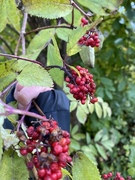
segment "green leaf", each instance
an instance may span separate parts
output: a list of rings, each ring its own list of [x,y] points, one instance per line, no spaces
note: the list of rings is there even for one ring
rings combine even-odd
[[[104,147],[96,143],[95,145],[100,155],[106,160],[108,159],[105,151]]]
[[[123,81],[119,82],[118,87],[118,91],[120,91],[120,92],[124,90],[126,87],[126,81],[122,80]]]
[[[113,99],[112,93],[108,90],[106,88],[105,92],[107,96],[109,99]]]
[[[111,152],[112,152],[112,148],[114,147],[114,142],[113,144],[112,140],[108,139],[110,140],[107,140],[101,141],[101,144],[107,149]]]
[[[1,101],[0,99],[0,113],[4,113],[2,114],[6,113],[5,108],[4,110],[4,106]],[[6,117],[7,116],[1,115],[0,116],[0,128],[1,128],[4,122],[4,120]]]
[[[93,162],[85,155],[80,152],[79,152],[76,154],[76,158],[74,158],[74,161],[72,169],[73,179],[76,180],[81,180],[85,179],[86,180],[101,180],[100,173],[99,175],[99,171]]]
[[[77,118],[80,123],[84,124],[85,123],[87,119],[87,115],[85,111],[84,113],[84,111],[80,105],[78,105],[76,113]]]
[[[3,154],[3,141],[1,135],[1,131],[0,134],[0,162]],[[1,129],[1,128],[0,127],[0,129]]]
[[[85,135],[82,133],[77,133],[73,135],[73,138],[78,141],[83,140],[81,139],[85,139]]]
[[[67,42],[68,42],[69,36],[71,34],[72,30],[71,29],[63,28],[56,28],[56,33],[58,37],[59,38]],[[60,25],[64,25],[66,24],[62,24]]]
[[[103,137],[103,130],[101,130],[97,132],[94,138],[94,141],[97,142]]]
[[[11,123],[16,124],[18,119],[19,119],[19,118],[18,114],[12,114],[8,116],[7,117],[7,118]],[[12,102],[7,105],[9,105],[15,108],[17,108],[17,101],[12,101]]]
[[[70,104],[70,112],[71,112],[76,109],[76,108],[78,104],[78,102],[76,101],[71,101]]]
[[[82,46],[81,51],[79,53],[81,58],[85,65],[88,65],[90,67],[94,67],[95,63],[95,55],[94,48],[93,48],[89,46]]]
[[[0,15],[1,19],[0,24],[0,32],[5,28],[7,23],[8,23],[13,25],[15,29],[19,31],[20,29],[20,19],[19,10],[17,9],[15,1],[11,0],[0,0]]]
[[[17,62],[15,60],[11,60],[9,61],[8,59],[7,61],[1,62],[0,65],[0,78],[3,77],[7,76],[8,75],[13,72],[14,72],[13,68],[14,66]]]
[[[32,15],[34,15],[40,17],[51,19],[54,19],[66,16],[67,15],[72,11],[72,6],[70,5],[70,1],[68,0],[22,0],[24,7],[26,12]]]
[[[31,41],[28,47],[26,52],[26,56],[28,56],[29,54],[30,59],[36,60],[36,59],[39,55],[42,50],[46,47],[52,38],[54,34],[54,29],[46,29],[41,31],[36,35],[35,35],[33,39]]]
[[[72,32],[69,37],[69,42],[67,44],[67,52],[68,56],[74,55],[75,54],[81,50],[81,46],[79,46],[78,42],[81,37],[85,34],[87,30],[89,30],[99,24],[102,20],[103,19],[98,19],[100,20],[97,20],[89,25],[87,25],[83,27],[82,26],[78,27],[72,31]]]
[[[55,47],[51,44],[48,45],[47,58],[47,66],[61,66],[59,67],[63,66],[63,62],[61,57],[59,53],[56,48],[57,47]],[[61,87],[63,86],[64,74],[65,73],[61,70],[57,68],[53,68],[49,70],[49,72],[52,78],[55,82],[57,84]]]
[[[27,180],[29,178],[29,174],[24,160],[23,158],[16,156],[18,155],[14,152],[13,154],[13,151],[9,150],[10,151],[5,151],[1,162],[0,165],[0,175],[1,179],[12,180],[10,179],[19,180]]]
[[[98,102],[94,104],[95,108],[95,111],[99,119],[100,118],[102,117],[102,110],[101,106]]]
[[[80,143],[75,140],[71,138],[71,142],[70,147],[71,151],[73,149],[74,151],[78,150],[76,151],[80,150]]]
[[[127,171],[130,176],[135,177],[135,167],[130,167]]]
[[[88,145],[91,141],[91,138],[88,132],[86,132],[86,141]]]
[[[62,168],[62,175],[63,175],[61,180],[64,180],[66,176],[68,176],[72,179],[73,179],[70,173],[69,174],[69,170],[68,172],[67,170]]]
[[[80,25],[81,23],[81,18],[84,16],[80,13],[81,12],[77,10],[79,9],[74,8],[74,26],[76,27]],[[73,17],[72,11],[71,13],[64,17],[64,18],[66,21],[67,22],[70,24],[72,23],[72,15]]]
[[[87,103],[88,108],[90,113],[92,114],[94,111],[94,104],[90,103]]]
[[[20,74],[18,75],[17,79],[20,84],[24,86],[38,86],[49,87],[53,87],[53,83],[51,78],[48,72],[42,67],[37,64],[31,63],[27,65],[26,65]]]
[[[79,131],[79,127],[80,126],[76,125],[72,128],[71,134],[72,136],[77,133],[78,129]]]
[[[92,0],[90,4],[89,0],[83,0],[85,1],[79,0],[77,0],[81,5],[86,7],[87,8],[88,8],[93,12],[98,15],[103,15],[101,16],[106,15],[107,15],[107,14],[104,9],[104,8],[108,9],[112,11],[116,11],[118,8],[118,7],[120,4],[119,0],[114,0],[110,1],[106,0],[98,1],[100,0]]]
[[[17,74],[13,72],[9,73],[7,76],[0,78],[0,91],[3,91],[11,82],[15,81],[15,80],[17,76]]]
[[[0,0],[0,18],[1,16],[0,25],[0,33],[6,26],[7,22],[7,18],[6,5],[7,1],[5,0]]]
[[[7,13],[7,17],[9,24],[12,24],[15,29],[19,32],[20,30],[20,17],[19,10],[17,8],[15,1],[11,0],[9,0],[5,3],[7,3],[7,11],[6,9]]]

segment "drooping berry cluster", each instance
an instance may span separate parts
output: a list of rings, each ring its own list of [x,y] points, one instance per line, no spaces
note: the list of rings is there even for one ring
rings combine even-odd
[[[85,35],[79,39],[78,44],[82,46],[82,45],[94,47],[99,47],[100,43],[100,41],[98,33],[93,29],[88,31],[87,31]],[[83,17],[81,20],[81,25],[84,26],[88,24],[88,20]]]
[[[67,83],[67,87],[71,88],[70,89],[70,93],[73,94],[73,97],[78,100],[80,100],[82,104],[85,104],[86,102],[87,97],[89,94],[90,98],[90,102],[94,104],[94,103],[98,101],[98,100],[94,95],[96,88],[96,84],[95,84],[93,79],[93,75],[89,73],[88,69],[86,69],[80,66],[77,66],[76,69],[78,70],[79,74],[74,70],[72,68],[71,72],[73,79],[68,77],[68,75],[65,80]],[[80,77],[79,75],[80,73]]]
[[[27,130],[27,134],[28,138],[24,140],[24,146],[20,148],[20,154],[24,156],[29,155],[30,159],[27,163],[28,170],[32,170],[34,166],[35,167],[37,171],[37,173],[39,180],[58,180],[62,178],[62,174],[61,169],[62,168],[66,167],[67,163],[71,163],[72,159],[69,155],[68,152],[70,141],[70,136],[68,132],[60,129],[57,124],[57,122],[53,120],[48,120],[50,121],[41,121],[40,125],[36,127],[30,126]]]
[[[115,176],[112,172],[108,172],[110,173],[104,174],[102,175],[102,179],[105,180],[132,180],[131,177],[128,176],[126,179],[123,177],[121,175],[118,171]]]

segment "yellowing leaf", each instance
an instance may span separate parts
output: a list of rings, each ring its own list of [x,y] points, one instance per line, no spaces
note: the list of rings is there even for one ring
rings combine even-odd
[[[33,15],[45,18],[54,19],[66,16],[67,15],[72,11],[72,6],[70,5],[70,1],[68,0],[22,0],[23,4],[25,8],[25,11],[30,14]]]

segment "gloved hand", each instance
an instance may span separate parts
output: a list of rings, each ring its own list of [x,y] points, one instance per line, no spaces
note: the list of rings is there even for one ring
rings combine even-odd
[[[17,82],[14,93],[14,98],[17,100],[18,104],[18,108],[22,110],[25,110],[29,104],[32,100],[33,99],[37,98],[40,93],[52,90],[52,88],[47,87],[35,86],[31,86],[29,87],[23,86],[18,83]]]

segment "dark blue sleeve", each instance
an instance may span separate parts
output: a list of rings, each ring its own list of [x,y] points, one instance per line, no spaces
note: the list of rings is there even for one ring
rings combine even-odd
[[[69,101],[65,94],[62,91],[58,90],[53,90],[49,91],[41,93],[40,94],[35,101],[38,105],[42,111],[43,111],[47,118],[52,118],[58,122],[59,127],[60,127],[64,130],[68,131],[69,133],[70,125],[70,120],[69,105],[70,107]],[[32,120],[33,122],[34,118],[25,116],[27,117],[24,119],[26,120],[26,124],[29,126]],[[35,106],[32,106],[30,110],[32,112],[38,113],[38,112]]]
[[[15,101],[13,94],[14,94],[15,87],[13,87],[9,93],[6,98],[6,102],[7,104],[13,101]],[[14,128],[11,122],[6,118],[4,121],[3,126],[5,129],[13,129]]]
[[[60,127],[64,130],[68,131],[69,133],[70,127],[70,118],[69,105],[70,107],[69,101],[64,92],[60,90],[53,90],[45,92],[39,94],[39,95],[35,101],[41,110],[43,111],[47,118],[52,118],[58,122],[59,127]],[[32,117],[26,116],[25,119],[26,125],[30,126],[32,121],[35,121],[36,119]],[[13,89],[9,95],[7,97],[7,103],[14,101],[13,95],[14,89]],[[29,111],[32,112],[39,114],[39,113],[35,106],[34,107],[33,103]],[[6,123],[7,119],[4,124],[4,127],[6,127],[7,121]]]

